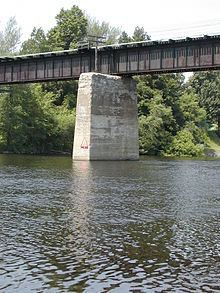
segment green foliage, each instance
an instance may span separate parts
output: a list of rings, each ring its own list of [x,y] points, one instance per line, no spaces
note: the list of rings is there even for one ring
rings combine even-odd
[[[125,43],[132,42],[132,37],[128,37],[130,36],[124,31],[123,31],[120,36],[118,40],[118,43]]]
[[[43,116],[44,120],[43,122],[46,127],[47,138],[43,141],[45,146],[43,152],[71,152],[74,131],[75,115],[75,110],[68,109],[68,104],[67,102],[58,107],[54,103],[55,98],[53,93],[43,91],[42,87],[39,85],[33,87],[33,92],[34,96],[39,103]]]
[[[144,41],[150,40],[150,36],[146,33],[143,27],[136,26],[133,34],[132,39],[133,42]]]
[[[21,54],[35,53],[51,51],[62,50],[67,50],[71,48],[75,48],[77,46],[77,42],[81,40],[85,37],[88,25],[88,21],[84,13],[80,10],[78,6],[74,5],[71,9],[63,9],[57,14],[56,19],[56,24],[46,35],[41,27],[39,28],[34,28],[29,39],[23,42],[21,50]]]
[[[75,109],[72,110],[68,109],[68,105],[61,105],[63,106],[56,107],[55,110],[55,115],[53,115],[55,118],[57,126],[56,128],[55,135],[53,150],[57,153],[60,152],[65,152],[70,153],[72,149],[74,131],[75,119]]]
[[[55,82],[50,82],[42,84],[42,90],[46,93],[53,93],[54,101],[53,103],[57,106],[61,106],[65,102],[68,108],[68,109],[72,109],[77,106],[76,105],[77,96],[78,82],[76,81],[59,81]]]
[[[204,145],[205,147],[209,142],[209,140],[206,128],[199,126],[197,126],[192,120],[191,122],[185,123],[184,129],[187,129],[193,136],[195,143]]]
[[[220,135],[220,76],[219,72],[209,71],[207,72],[199,73],[195,73],[191,79],[189,83],[190,89],[188,90],[192,90],[198,95],[199,99],[199,104],[205,109],[207,113],[207,117],[210,123],[214,123],[218,125],[219,137]]]
[[[17,153],[47,153],[53,151],[66,151],[70,152],[72,147],[72,141],[74,125],[74,111],[68,110],[65,104],[58,109],[54,104],[54,97],[52,93],[44,93],[40,85],[36,85],[32,86],[12,86],[9,94],[1,94],[0,113],[1,150]]]
[[[149,109],[148,105],[151,99],[158,95],[161,95],[161,91],[154,87],[153,84],[153,76],[147,75],[143,76],[139,76],[135,77],[135,79],[137,83],[137,90],[138,100],[139,112],[140,116],[141,114],[145,115],[149,114]]]
[[[79,8],[79,7],[75,5],[70,9],[62,9],[56,17],[56,26],[49,31],[48,36],[48,40],[52,51],[53,50],[63,50],[61,49],[67,50],[71,48],[76,48],[77,42],[81,40],[85,37],[87,28],[87,19],[83,12]]]
[[[17,133],[21,136],[22,131],[20,122],[22,119],[23,114],[19,106],[13,97],[12,93],[11,91],[9,95],[5,94],[1,94],[0,101],[0,124],[1,142],[2,144],[1,149],[5,147],[10,151],[13,147],[14,141],[14,133],[18,132]],[[21,137],[21,141],[23,139],[22,135]]]
[[[199,103],[197,97],[192,93],[189,94],[187,93],[180,97],[179,105],[181,113],[181,126],[183,126],[188,123],[192,122],[196,124],[194,125],[200,126],[204,125],[206,117],[206,111],[202,108],[199,105]]]
[[[182,93],[184,89],[183,82],[183,76],[179,74],[169,74],[165,75],[152,75],[140,76],[135,78],[137,82],[138,105],[139,109],[139,115],[149,115],[149,104],[151,100],[155,97],[159,95],[162,97],[164,105],[168,107],[171,107],[173,115],[176,121],[173,126],[173,131],[177,131],[180,118],[180,111],[178,102],[179,98]]]
[[[118,40],[118,43],[123,43],[134,42],[145,41],[150,40],[150,37],[147,32],[146,33],[143,27],[136,26],[132,36],[129,36],[124,30],[121,34]]]
[[[218,135],[217,131],[213,130],[209,130],[211,131],[208,131],[208,135],[209,139],[208,144],[207,142],[208,149],[214,150],[214,152],[216,152],[220,153],[220,137]]]
[[[140,149],[142,153],[151,154],[157,154],[161,153],[172,140],[172,132],[174,120],[171,107],[166,107],[161,96],[159,96],[154,98],[150,101],[148,106],[149,108],[149,114],[147,117],[142,114],[139,118],[139,139]]]
[[[142,153],[153,154],[158,154],[187,155],[188,148],[184,140],[187,136],[181,132],[183,130],[190,133],[193,139],[189,141],[189,145],[193,146],[193,151],[189,152],[189,156],[196,155],[200,155],[203,150],[204,146],[208,144],[208,138],[205,131],[206,111],[200,107],[197,96],[192,93],[186,93],[182,75],[176,74],[165,75],[160,75],[142,76],[136,78],[138,95],[140,134],[140,148]]]
[[[151,99],[155,94],[159,93],[162,95],[163,99],[167,106],[175,107],[178,99],[181,94],[182,94],[183,90],[183,79],[182,75],[178,74],[168,74],[164,75],[148,75],[135,77],[136,81],[137,81],[138,93],[139,100],[144,99]],[[143,109],[144,112],[146,112],[146,108],[145,110]]]
[[[29,39],[23,42],[20,54],[28,54],[35,53],[48,52],[49,50],[49,46],[47,38],[42,28],[34,28]]]
[[[202,156],[203,154],[204,149],[202,145],[198,145],[194,140],[193,134],[187,129],[183,129],[177,133],[167,151],[167,154],[174,156],[182,157],[186,156],[184,157]]]

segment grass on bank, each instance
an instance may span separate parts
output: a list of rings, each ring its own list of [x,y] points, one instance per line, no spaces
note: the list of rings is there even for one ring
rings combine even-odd
[[[217,131],[211,130],[212,131],[208,131],[208,135],[210,140],[208,147],[208,148],[217,152],[220,152],[220,138],[217,134]]]
[[[209,131],[208,133],[210,140],[209,148],[210,146],[210,148],[220,152],[220,138],[217,134],[217,131]]]

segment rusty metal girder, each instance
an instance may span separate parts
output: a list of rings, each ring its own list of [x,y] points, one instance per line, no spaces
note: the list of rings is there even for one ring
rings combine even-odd
[[[171,40],[159,42],[151,41],[103,46],[98,48],[98,60],[97,69],[100,73],[118,75],[133,75],[159,73],[207,70],[220,69],[220,35],[216,36],[206,36],[198,38],[188,38],[180,40]],[[87,48],[84,49],[55,52],[9,57],[0,57],[0,84],[26,83],[29,82],[42,82],[58,80],[63,80],[78,79],[81,73],[86,72],[91,72],[95,70],[95,48]]]

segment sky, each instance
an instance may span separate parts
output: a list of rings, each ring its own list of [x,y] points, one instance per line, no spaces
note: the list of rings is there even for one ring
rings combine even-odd
[[[143,26],[145,30],[151,35],[152,39],[161,39],[182,37],[196,35],[220,33],[220,0],[139,0],[125,0],[127,1],[119,0],[27,0],[10,0],[2,1],[0,12],[0,30],[2,30],[8,18],[14,15],[21,29],[23,41],[29,36],[34,26],[37,27],[43,27],[46,31],[55,25],[55,15],[63,8],[68,9],[73,5],[77,5],[89,15],[101,21],[109,22],[113,26],[121,28],[131,35],[136,25]]]

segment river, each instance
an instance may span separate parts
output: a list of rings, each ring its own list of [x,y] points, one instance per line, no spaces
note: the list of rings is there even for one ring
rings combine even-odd
[[[137,162],[72,162],[71,158],[63,157],[0,155],[0,291],[5,293],[48,292],[196,292],[220,292],[220,160],[180,160],[144,158]]]

